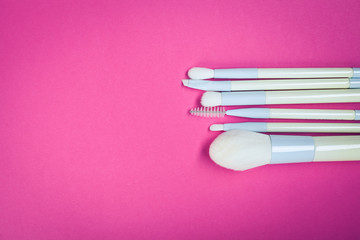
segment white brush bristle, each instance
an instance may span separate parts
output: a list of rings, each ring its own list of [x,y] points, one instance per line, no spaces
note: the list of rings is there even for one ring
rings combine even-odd
[[[195,116],[204,117],[224,117],[226,113],[226,112],[224,107],[198,107],[190,110],[190,114]]]
[[[192,79],[209,79],[214,77],[214,71],[213,69],[197,67],[192,67],[188,72],[188,76]]]
[[[268,135],[248,131],[238,130],[232,130],[221,134],[213,141],[210,147],[209,152],[210,157],[214,162],[223,167],[233,170],[238,170],[242,171],[264,165],[269,164],[271,159],[271,141]]]
[[[224,124],[212,124],[209,128],[210,131],[224,131]]]
[[[183,79],[182,82],[184,86],[188,86],[189,80],[187,79]]]
[[[202,96],[201,101],[201,105],[205,107],[221,106],[221,93],[219,92],[205,92]]]

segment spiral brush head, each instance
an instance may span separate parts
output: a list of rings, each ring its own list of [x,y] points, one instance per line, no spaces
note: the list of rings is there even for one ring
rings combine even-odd
[[[224,107],[196,107],[198,108],[194,108],[189,111],[191,115],[202,117],[224,117],[226,113],[226,111]]]

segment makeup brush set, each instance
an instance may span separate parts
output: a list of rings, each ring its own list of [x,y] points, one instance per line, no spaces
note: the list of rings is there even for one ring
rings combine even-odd
[[[184,86],[205,91],[201,99],[201,107],[191,109],[189,114],[202,117],[217,117],[232,116],[261,119],[305,119],[328,120],[360,120],[360,110],[310,109],[254,108],[227,109],[223,106],[259,105],[280,104],[338,103],[360,102],[360,68],[250,68],[212,69],[195,67],[190,69],[188,73],[189,79],[182,80]],[[331,161],[347,161],[360,160],[360,135],[342,136],[321,136],[317,137],[288,135],[265,135],[257,132],[294,132],[331,133],[360,133],[360,123],[301,123],[289,122],[285,123],[273,122],[242,122],[236,123],[214,124],[210,126],[210,131],[225,131],[214,140],[210,147],[209,153],[212,160],[220,166],[234,170],[244,170],[268,164],[306,162]],[[245,79],[247,80],[204,80],[212,79]]]

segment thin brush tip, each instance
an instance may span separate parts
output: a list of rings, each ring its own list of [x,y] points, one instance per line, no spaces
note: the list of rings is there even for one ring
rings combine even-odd
[[[198,107],[191,109],[189,112],[191,115],[201,117],[219,117],[217,118],[223,117],[226,115],[226,111],[224,107]]]
[[[183,79],[182,82],[184,86],[188,86],[189,84],[189,80],[187,79]]]

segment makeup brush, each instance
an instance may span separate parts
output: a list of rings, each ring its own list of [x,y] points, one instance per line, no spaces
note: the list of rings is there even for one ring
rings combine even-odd
[[[319,109],[292,109],[270,108],[246,108],[226,110],[225,107],[221,107],[200,107],[194,108],[189,111],[191,115],[202,117],[224,117],[225,115],[241,117],[248,118],[258,118],[263,119],[263,118],[286,119],[307,119],[330,120],[360,120],[360,110],[341,110]]]
[[[347,102],[360,102],[360,89],[338,89],[334,90],[310,90],[276,91],[255,91],[233,92],[206,92],[202,95],[201,102],[202,106],[208,107],[217,106],[246,105],[254,105],[277,104],[289,104],[312,103],[324,103]]]
[[[214,162],[223,167],[233,170],[245,170],[269,164],[309,162],[342,161],[349,161],[360,160],[360,136],[322,136],[318,137],[306,136],[297,136],[267,135],[253,132],[238,130],[233,130],[219,135],[212,143],[209,150],[210,157]]]
[[[298,123],[290,122],[292,123],[276,122],[243,122],[241,123],[235,123],[215,124],[211,125],[209,129],[212,131],[223,131],[240,130],[244,130],[258,132],[302,132],[325,133],[360,133],[360,123]]]
[[[219,79],[258,79],[265,78],[263,79],[272,78],[343,78],[360,77],[360,68],[240,68],[218,69],[213,69],[197,67],[192,67],[188,72],[188,76],[193,79],[208,79],[212,78]]]
[[[256,90],[271,90],[312,89],[339,89],[356,88],[360,88],[360,78],[331,78],[327,79],[288,79],[266,80],[252,80],[246,81],[247,80],[234,81],[214,81],[194,79],[183,79],[182,81],[183,85],[190,88],[208,91],[233,91]]]

